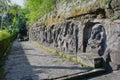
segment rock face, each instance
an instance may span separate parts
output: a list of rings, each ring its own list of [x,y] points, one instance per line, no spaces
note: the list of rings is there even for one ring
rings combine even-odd
[[[111,6],[114,12],[114,16],[117,16],[115,17],[120,19],[120,7],[119,3],[120,5],[120,0],[111,0]]]
[[[59,0],[57,0],[56,3],[57,4],[54,10],[37,22],[31,27],[29,31],[31,40],[36,41],[42,45],[45,46],[52,48],[65,54],[74,55],[77,53],[79,54],[83,53],[88,54],[90,53],[99,55],[98,56],[98,57],[102,57],[104,61],[104,68],[108,69],[108,66],[111,70],[113,69],[115,70],[119,68],[120,67],[119,50],[120,46],[119,45],[120,41],[119,37],[120,37],[120,12],[120,5],[119,7],[120,1],[118,0],[110,0],[107,2],[105,3],[104,1],[106,0],[89,0],[91,1],[83,0],[75,0],[77,1],[72,0],[73,1],[71,4],[71,0],[67,0],[65,2],[59,3]],[[58,23],[53,23],[56,21]],[[39,22],[40,20],[40,24]]]
[[[43,45],[49,46],[52,47],[57,48],[61,51],[74,53],[78,52],[78,38],[79,30],[78,26],[82,24],[78,23],[77,24],[71,21],[67,21],[67,22],[60,23],[56,25],[49,26],[48,28],[44,25],[40,27],[41,26],[37,27],[32,27],[30,30],[30,38],[35,41],[37,41]]]
[[[117,20],[113,22],[109,20],[93,20],[84,23],[77,21],[68,21],[60,23],[56,25],[54,25],[47,27],[45,25],[39,26],[37,24],[30,28],[30,39],[34,41],[36,41],[42,45],[56,49],[58,51],[68,54],[73,55],[77,53],[81,54],[82,53],[88,53],[99,54],[97,55],[103,57],[105,61],[108,57],[109,54],[110,58],[109,56],[111,64],[112,66],[113,64],[116,66],[120,64],[119,57],[119,45],[120,39],[119,41],[120,33],[120,21],[118,20]]]

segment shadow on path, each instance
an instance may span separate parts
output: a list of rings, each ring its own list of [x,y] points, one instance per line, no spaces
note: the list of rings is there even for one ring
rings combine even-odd
[[[12,46],[11,50],[10,51],[10,55],[8,57],[8,61],[7,59],[6,63],[4,67],[6,72],[6,80],[39,80],[39,77],[37,76],[35,71],[33,71],[32,67],[26,55],[26,53],[29,53],[29,51],[34,51],[34,47],[33,49],[30,45],[29,47],[29,44],[24,44],[27,42],[21,42],[15,41]]]
[[[84,70],[88,69],[88,67],[84,67],[72,66],[71,67],[65,66],[32,66],[33,68],[37,68],[40,69],[38,68],[45,69],[57,69],[55,70],[60,69],[65,69],[68,70],[66,69],[71,70]]]
[[[77,64],[76,64],[58,56],[50,53],[34,46],[28,42],[21,42],[15,41],[12,46],[11,50],[10,51],[10,55],[8,57],[8,61],[7,59],[6,63],[4,67],[6,72],[6,79],[9,80],[38,80],[49,79],[63,76],[68,75],[74,74],[77,73],[85,72],[90,70],[90,68],[86,67],[82,67],[81,65]]]

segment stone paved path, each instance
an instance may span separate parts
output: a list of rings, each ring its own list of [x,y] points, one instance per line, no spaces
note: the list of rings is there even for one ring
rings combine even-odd
[[[116,71],[115,71],[111,73],[103,75],[89,79],[90,80],[120,80],[120,70]]]
[[[80,66],[82,65],[78,65],[65,59],[58,56],[45,51],[32,45],[32,44],[29,43],[31,42],[19,42],[15,41],[12,46],[10,53],[10,56],[9,54],[8,59],[5,64],[4,68],[6,72],[6,80],[40,80],[45,79],[58,77],[66,75],[75,74],[73,73],[83,72],[89,70],[89,68],[84,68]]]

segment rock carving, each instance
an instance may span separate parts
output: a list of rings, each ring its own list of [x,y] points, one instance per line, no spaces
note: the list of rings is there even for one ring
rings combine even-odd
[[[100,24],[97,24],[92,27],[91,36],[88,41],[88,46],[89,44],[92,49],[98,48],[96,49],[98,49],[98,53],[101,57],[102,56],[105,50],[106,42],[106,36],[104,27]]]

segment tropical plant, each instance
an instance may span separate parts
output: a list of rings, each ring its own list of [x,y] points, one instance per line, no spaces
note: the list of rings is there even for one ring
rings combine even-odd
[[[9,37],[10,35],[7,31],[3,30],[1,31],[0,32],[0,40],[2,40]]]
[[[2,26],[3,18],[3,14],[4,16],[7,11],[9,7],[10,1],[11,0],[0,0],[0,26]]]
[[[13,33],[16,31],[18,31],[18,29],[20,29],[25,25],[26,25],[27,18],[25,17],[26,11],[27,10],[23,9],[19,6],[15,4],[15,5],[10,6],[10,8],[7,12],[3,18],[3,23],[2,27],[7,30],[8,32]],[[7,28],[5,28],[5,27],[6,27]]]
[[[28,14],[26,15],[28,19],[29,19],[28,24],[32,24],[37,20],[42,17],[46,14],[51,11],[51,8],[52,10],[55,5],[55,0],[26,0],[25,7],[28,11]]]

